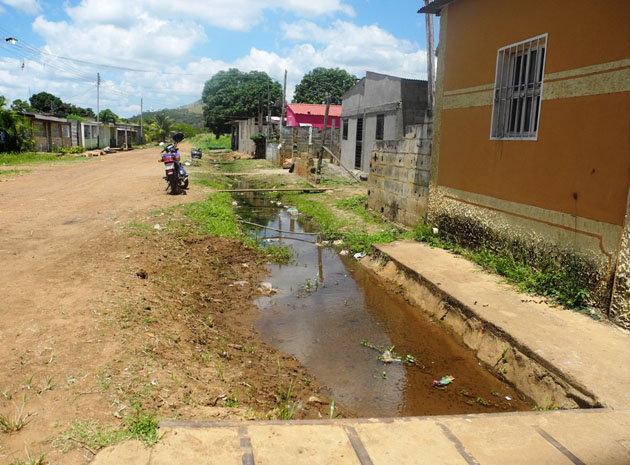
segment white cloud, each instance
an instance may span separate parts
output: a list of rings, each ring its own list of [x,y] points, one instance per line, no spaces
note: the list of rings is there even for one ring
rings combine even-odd
[[[210,25],[226,29],[244,31],[248,30],[261,21],[266,10],[282,10],[291,12],[301,16],[309,16],[332,15],[338,13],[344,13],[348,15],[354,15],[352,8],[341,0],[320,0],[312,2],[300,0],[232,0],[228,2],[221,0],[136,0],[132,2],[125,0],[82,0],[79,4],[73,7],[67,7],[66,12],[75,22],[85,24],[110,24],[131,26],[139,13],[144,13],[156,18],[168,18],[173,21],[191,17]]]
[[[25,69],[21,71],[21,60],[0,58],[0,93],[11,99],[28,97],[33,93],[45,90],[77,105],[95,107],[95,83],[97,69],[103,77],[101,108],[110,108],[118,114],[125,116],[135,113],[141,96],[145,101],[145,109],[175,107],[199,100],[205,81],[217,72],[234,66],[244,71],[261,70],[281,83],[285,68],[288,72],[288,99],[304,74],[316,67],[339,67],[361,77],[367,70],[409,78],[426,78],[426,54],[417,43],[399,38],[376,25],[360,26],[347,21],[336,20],[324,27],[311,21],[302,20],[279,26],[276,38],[284,41],[273,50],[257,46],[251,47],[248,53],[229,62],[210,58],[191,59],[190,55],[196,45],[207,40],[204,26],[183,18],[193,7],[197,7],[196,22],[212,15],[199,7],[202,2],[217,17],[221,17],[223,9],[233,18],[248,5],[260,13],[263,8],[280,8],[302,14],[323,14],[328,9],[353,13],[341,0],[323,0],[318,3],[307,4],[297,0],[285,0],[281,8],[278,0],[263,3],[251,0],[235,0],[229,8],[217,0],[182,0],[178,3],[161,0],[138,0],[134,2],[83,0],[74,7],[66,7],[70,18],[65,21],[51,21],[40,15],[33,23],[33,30],[43,37],[46,45],[41,49],[51,55],[27,57]],[[166,71],[162,73],[125,72],[105,67],[87,66],[56,58],[62,56],[116,66]],[[158,8],[166,9],[157,16]]]
[[[0,0],[0,2],[8,6],[29,14],[35,14],[42,10],[39,1],[40,0]],[[4,11],[3,10],[0,6],[0,11]]]

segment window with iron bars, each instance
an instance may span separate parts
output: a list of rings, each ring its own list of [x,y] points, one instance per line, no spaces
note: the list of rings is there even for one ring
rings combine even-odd
[[[537,140],[542,95],[544,71],[547,43],[547,33],[537,37],[515,44],[504,47],[498,50],[494,94],[491,132],[490,139]]]

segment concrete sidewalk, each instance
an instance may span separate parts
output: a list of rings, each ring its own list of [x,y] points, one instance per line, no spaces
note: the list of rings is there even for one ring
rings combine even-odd
[[[630,408],[630,333],[605,322],[598,322],[586,316],[557,307],[552,307],[538,299],[520,293],[496,276],[487,273],[463,257],[416,242],[404,241],[374,246],[381,256],[390,260],[409,278],[416,281],[451,305],[463,309],[468,318],[474,317],[510,342],[538,363],[582,392],[587,394],[602,406],[619,409]]]
[[[389,419],[271,422],[227,422],[205,423],[169,422],[161,425],[160,432],[165,437],[152,449],[147,449],[141,443],[129,442],[105,449],[94,460],[93,465],[118,465],[123,463],[149,465],[207,464],[212,465],[393,465],[507,465],[626,465],[630,463],[630,411],[594,409],[586,410],[453,416],[420,417]]]

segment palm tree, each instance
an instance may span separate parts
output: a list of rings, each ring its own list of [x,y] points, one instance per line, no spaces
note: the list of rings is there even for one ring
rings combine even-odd
[[[158,134],[161,138],[161,142],[164,142],[166,138],[170,133],[171,129],[172,121],[165,113],[157,113],[155,116],[155,123],[158,129]]]

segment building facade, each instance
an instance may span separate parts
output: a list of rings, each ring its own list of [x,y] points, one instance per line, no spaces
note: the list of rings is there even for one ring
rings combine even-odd
[[[324,126],[325,113],[326,109],[326,105],[310,104],[287,104],[286,127],[298,127],[311,126],[321,131]],[[327,126],[329,128],[339,128],[342,107],[338,105],[330,105]]]
[[[62,148],[68,148],[73,146],[72,137],[72,122],[66,119],[30,113],[25,113],[24,116],[28,117],[31,121],[31,125],[33,136],[37,150],[41,152],[49,152],[56,151]]]
[[[619,324],[630,329],[630,255],[627,250],[629,228],[630,144],[630,39],[627,22],[630,17],[630,3],[622,0],[608,0],[596,3],[568,1],[438,0],[419,11],[441,14],[429,210],[429,219],[443,231],[456,235],[463,241],[514,246],[541,263],[550,256],[568,265],[580,261],[575,270],[589,286],[591,302]]]
[[[367,72],[366,77],[362,79],[343,96],[341,118],[341,163],[348,168],[368,173],[370,154],[375,143],[382,140],[398,140],[403,138],[407,128],[424,122],[427,105],[427,82],[396,77],[371,72]]]

